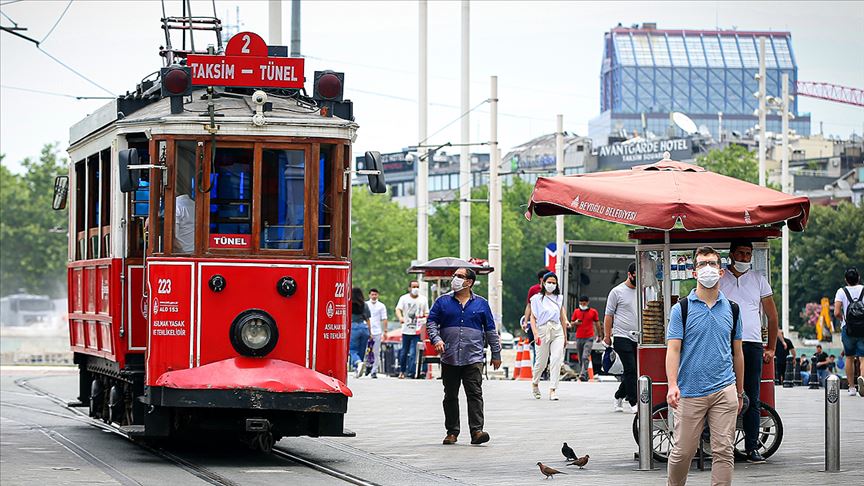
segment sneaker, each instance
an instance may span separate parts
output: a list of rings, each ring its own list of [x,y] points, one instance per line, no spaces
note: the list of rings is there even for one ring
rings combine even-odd
[[[364,371],[365,365],[366,364],[361,361],[357,361],[355,364],[355,378],[359,378],[358,379],[362,376]]]
[[[851,396],[856,396],[858,393],[855,387],[856,386],[850,386],[848,389],[848,395]]]
[[[457,436],[453,434],[447,434],[445,438],[443,439],[442,444],[445,445],[451,445],[456,443],[457,441]]]
[[[405,378],[405,374],[404,373],[400,373],[398,377],[398,379],[403,379]]]
[[[858,392],[861,397],[864,397],[864,375],[858,377],[857,382],[857,388]]]
[[[532,396],[536,399],[540,399],[541,397],[541,393],[538,385],[532,385]]]
[[[630,412],[634,414],[638,413],[638,406],[636,405],[631,405],[630,408]]]
[[[472,438],[470,444],[477,445],[482,444],[489,441],[490,437],[488,433],[483,431],[477,431],[472,434]]]
[[[624,411],[623,406],[623,398],[618,399],[617,397],[614,402],[614,412],[622,412]]]
[[[372,373],[371,376],[372,379],[377,379],[378,377],[377,378],[377,373]]]
[[[746,459],[748,463],[758,464],[765,463],[766,459],[757,451],[754,450],[747,453],[747,459]]]
[[[559,399],[556,393],[555,389],[550,389],[549,396],[549,400],[552,401],[558,401]]]

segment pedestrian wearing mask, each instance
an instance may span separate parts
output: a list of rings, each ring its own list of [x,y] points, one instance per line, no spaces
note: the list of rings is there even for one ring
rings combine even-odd
[[[369,322],[371,314],[369,308],[366,303],[361,289],[356,287],[352,289],[351,306],[351,319],[352,323],[349,353],[353,364],[356,378],[359,378],[364,373],[364,360],[370,334],[370,324]]]
[[[634,261],[629,265],[627,279],[612,289],[608,295],[604,319],[604,343],[608,346],[612,346],[621,361],[623,368],[623,378],[615,394],[614,412],[624,412],[623,403],[625,398],[629,404],[631,413],[637,413],[637,337],[638,327],[636,313],[636,265]]]
[[[497,329],[488,301],[472,292],[477,273],[464,267],[455,271],[451,283],[451,292],[439,297],[432,306],[427,322],[429,339],[441,357],[441,369],[444,392],[443,406],[445,418],[446,435],[443,441],[444,445],[456,444],[460,429],[459,406],[459,388],[464,385],[468,409],[468,421],[472,444],[478,445],[490,441],[490,435],[484,431],[484,417],[482,389],[482,371],[485,359],[485,347],[488,343],[491,350],[491,363],[496,370],[501,366],[501,348]]]
[[[402,341],[399,357],[400,373],[398,378],[402,379],[407,376],[414,379],[416,372],[416,352],[421,334],[422,320],[429,312],[429,308],[425,299],[419,295],[419,281],[411,281],[409,285],[409,292],[401,296],[396,306],[395,311],[401,325]]]
[[[750,241],[739,240],[730,242],[730,255],[732,262],[720,278],[719,289],[728,299],[737,303],[740,307],[743,330],[744,374],[744,389],[750,404],[743,417],[744,444],[748,463],[765,463],[765,458],[758,452],[759,446],[761,405],[760,404],[760,391],[763,363],[773,367],[778,331],[778,316],[773,297],[773,292],[765,276],[758,272],[752,270],[753,245]],[[762,334],[762,315],[763,311],[767,318],[768,343],[763,347]]]
[[[575,336],[576,340],[576,351],[580,361],[581,371],[579,378],[583,382],[588,380],[588,369],[591,365],[591,354],[596,334],[596,340],[599,341],[601,333],[599,317],[597,310],[589,307],[589,297],[582,295],[579,300],[579,308],[574,310],[571,321],[576,323],[577,328]]]
[[[666,401],[674,411],[674,443],[668,459],[668,486],[686,485],[689,470],[707,419],[709,425],[712,456],[711,485],[731,485],[734,467],[733,448],[737,418],[744,405],[744,359],[742,349],[742,316],[735,310],[736,304],[727,299],[717,284],[725,270],[720,267],[720,255],[711,246],[697,248],[694,262],[697,286],[683,301],[672,306],[667,334],[667,349],[665,367],[668,386]]]
[[[548,364],[550,384],[549,399],[555,401],[559,399],[556,392],[560,377],[566,343],[566,332],[569,327],[563,302],[563,297],[560,293],[557,276],[553,272],[549,272],[542,278],[542,288],[540,292],[531,297],[531,326],[535,339],[537,358],[534,364],[532,383],[532,395],[537,399],[541,398],[539,383],[542,371]]]

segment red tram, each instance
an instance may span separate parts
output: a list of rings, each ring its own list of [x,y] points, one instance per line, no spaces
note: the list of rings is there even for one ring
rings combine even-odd
[[[118,425],[134,437],[166,437],[192,430],[234,431],[265,450],[283,435],[341,436],[350,391],[345,384],[349,333],[351,145],[357,133],[351,102],[342,99],[344,75],[330,71],[316,72],[313,97],[304,94],[303,60],[276,56],[258,35],[242,31],[229,41],[224,54],[212,49],[208,55],[162,50],[167,62],[157,79],[142,81],[135,91],[114,100],[70,128],[69,175],[59,177],[55,185],[55,209],[63,207],[69,194],[69,257],[68,270],[70,344],[80,371],[79,400],[93,416]],[[373,192],[384,192],[384,183],[376,153],[367,153],[366,170]],[[260,71],[257,66],[289,67]]]

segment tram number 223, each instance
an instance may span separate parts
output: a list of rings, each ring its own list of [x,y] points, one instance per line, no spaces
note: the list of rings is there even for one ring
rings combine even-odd
[[[158,279],[157,286],[157,294],[170,294],[171,292],[172,283],[171,279]]]
[[[344,298],[345,294],[345,288],[346,284],[344,283],[335,283],[334,299],[335,298]]]

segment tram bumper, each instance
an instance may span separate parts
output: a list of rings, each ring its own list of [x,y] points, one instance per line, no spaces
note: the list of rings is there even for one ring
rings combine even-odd
[[[149,390],[149,404],[157,406],[183,408],[224,409],[242,409],[344,414],[347,410],[347,399],[353,395],[350,389],[339,380],[287,361],[264,358],[236,357],[194,368],[163,373]]]

